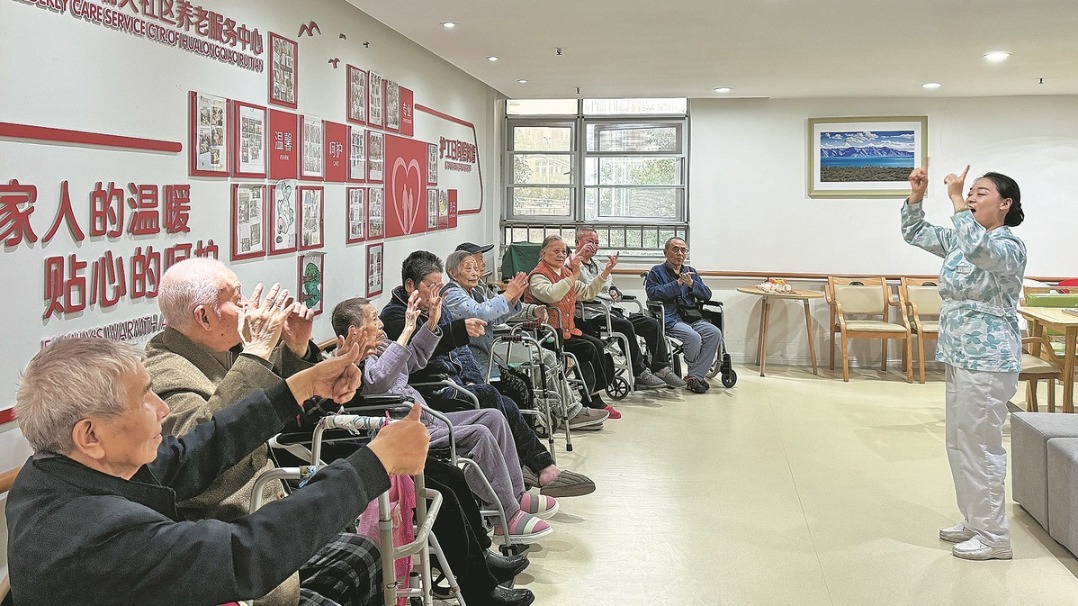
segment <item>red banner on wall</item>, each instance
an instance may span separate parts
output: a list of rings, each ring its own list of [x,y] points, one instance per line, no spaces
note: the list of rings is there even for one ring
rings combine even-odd
[[[399,88],[400,108],[400,133],[405,136],[413,136],[414,132],[414,110],[413,91],[402,86]]]
[[[424,232],[426,228],[426,185],[427,142],[386,134],[385,139],[385,205],[386,237],[417,234]]]
[[[347,180],[349,164],[348,146],[349,130],[348,125],[326,121],[324,131],[324,141],[325,151],[324,155],[325,167],[325,181],[342,183]]]
[[[298,178],[298,158],[299,154],[298,123],[298,118],[296,114],[269,108],[269,126],[270,130],[269,147],[269,175],[271,179],[277,180]]]
[[[448,201],[448,228],[457,228],[458,208],[458,203],[457,198],[458,190],[454,189],[449,189],[447,193]]]

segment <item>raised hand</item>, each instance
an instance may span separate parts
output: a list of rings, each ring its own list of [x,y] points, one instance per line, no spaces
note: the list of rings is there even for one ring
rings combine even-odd
[[[342,350],[343,339],[338,339],[339,346],[335,355],[290,377],[286,381],[295,398],[300,404],[311,397],[320,396],[341,403],[351,400],[361,383],[361,374],[356,364],[359,359],[360,349],[356,344]]]
[[[528,284],[528,280],[527,275],[522,272],[518,272],[512,279],[507,282],[505,289],[504,295],[507,301],[514,303],[520,299],[527,288]]]
[[[967,207],[963,193],[965,180],[970,167],[968,164],[960,176],[953,173],[947,175],[944,180],[947,187],[948,197],[951,199],[956,211],[964,209]]]
[[[428,329],[433,331],[438,325],[442,311],[442,305],[441,284],[431,284],[426,288],[429,288],[427,296],[428,310],[428,320],[426,324]]]
[[[911,203],[920,203],[923,199],[927,189],[928,184],[927,167],[917,167],[910,173],[909,178],[911,188],[911,192],[909,199]]]
[[[618,252],[608,258],[607,262],[602,273],[603,277],[609,277],[612,270],[617,264],[620,256],[620,252]]]
[[[421,297],[419,291],[415,289],[409,297],[405,315],[405,322],[404,331],[410,334],[416,329],[417,321],[421,311],[419,306]]]
[[[280,289],[280,285],[275,283],[270,289],[265,299],[260,301],[262,285],[257,286],[248,306],[241,309],[238,322],[241,341],[243,345],[243,352],[269,360],[273,350],[281,336],[285,320],[292,311],[291,306],[287,305],[289,291]]]
[[[582,258],[578,254],[574,253],[568,258],[567,263],[572,277],[574,281],[578,280],[580,275],[580,270],[582,262]]]
[[[314,311],[308,308],[305,303],[294,303],[290,306],[291,310],[284,323],[283,330],[283,338],[285,343],[294,354],[303,358],[307,353],[313,328]]]

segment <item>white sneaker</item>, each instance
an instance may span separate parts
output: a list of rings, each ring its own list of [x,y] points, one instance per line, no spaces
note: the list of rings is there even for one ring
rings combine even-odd
[[[985,545],[981,542],[980,538],[976,536],[965,541],[959,543],[953,546],[952,550],[953,556],[963,559],[980,561],[994,559],[1009,560],[1013,558],[1011,546],[1009,542],[994,546]]]
[[[940,540],[952,543],[958,543],[969,540],[975,536],[975,532],[968,528],[962,523],[948,528],[939,529],[939,536]]]

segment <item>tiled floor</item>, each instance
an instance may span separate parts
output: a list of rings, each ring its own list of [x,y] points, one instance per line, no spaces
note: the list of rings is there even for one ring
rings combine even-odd
[[[942,373],[930,374],[928,384],[907,384],[900,372],[854,369],[850,383],[842,383],[841,373],[822,369],[818,378],[802,368],[769,367],[764,379],[750,367],[740,367],[737,387],[727,390],[715,385],[705,396],[667,392],[657,396],[634,394],[619,404],[625,418],[607,422],[605,431],[574,435],[576,451],[568,454],[558,442],[558,463],[592,476],[599,488],[593,495],[563,499],[561,511],[551,520],[556,532],[530,551],[531,567],[518,577],[518,586],[532,588],[540,605],[926,605],[1078,605],[1078,562],[1017,505],[1009,504],[1014,561],[968,562],[952,557],[949,544],[937,540],[937,529],[958,521],[943,442],[944,429]]]

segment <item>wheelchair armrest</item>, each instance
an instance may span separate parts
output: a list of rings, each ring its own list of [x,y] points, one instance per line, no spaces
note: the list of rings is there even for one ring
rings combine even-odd
[[[623,294],[620,298],[621,301],[634,301],[638,300],[638,297],[634,295],[629,295]]]
[[[708,300],[706,301],[700,301],[699,304],[701,306],[722,307],[724,303],[720,301]]]
[[[312,441],[312,433],[309,431],[299,431],[293,432],[281,433],[275,436],[274,441],[281,446],[298,445],[310,445]],[[344,429],[331,429],[325,431],[323,435],[323,442],[329,442],[347,439],[352,441],[362,438]]]

